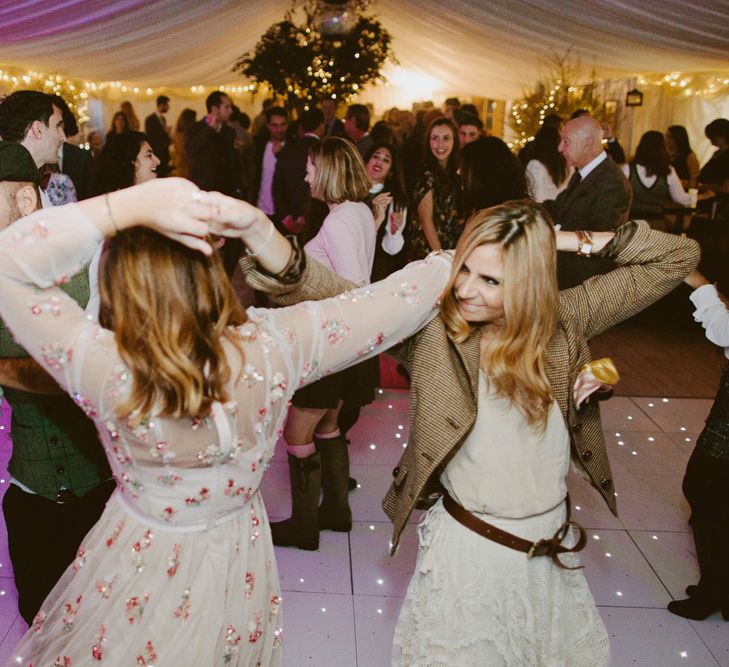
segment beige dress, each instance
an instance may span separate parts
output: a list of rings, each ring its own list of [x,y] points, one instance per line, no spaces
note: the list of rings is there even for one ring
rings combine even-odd
[[[607,634],[581,570],[562,570],[544,556],[527,561],[526,555],[484,538],[455,521],[438,501],[418,525],[419,547],[417,563],[395,631],[393,665],[441,667],[498,666],[593,666],[609,664],[609,644]],[[497,527],[530,540],[551,537],[565,518],[566,479],[569,463],[569,435],[556,401],[553,405],[544,433],[531,429],[518,409],[505,398],[493,395],[481,373],[477,419],[472,430],[440,476],[442,484],[461,505]],[[562,563],[571,566],[579,564],[576,554],[561,555]]]

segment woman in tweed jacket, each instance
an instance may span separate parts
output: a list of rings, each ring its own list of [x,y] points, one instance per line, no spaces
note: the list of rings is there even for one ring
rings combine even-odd
[[[553,323],[542,320],[550,310],[534,298],[549,295],[543,284],[553,285],[555,259],[554,238],[540,206],[521,201],[481,212],[470,223],[456,251],[453,272],[442,314],[400,347],[398,354],[410,369],[412,406],[409,444],[393,474],[395,478],[383,504],[394,525],[393,552],[412,509],[433,505],[421,524],[418,562],[395,634],[394,664],[426,665],[515,664],[605,664],[608,660],[607,637],[581,573],[563,569],[547,558],[533,558],[485,538],[453,519],[438,498],[445,488],[473,514],[508,533],[536,541],[550,536],[566,517],[564,494],[554,503],[567,474],[563,459],[546,463],[553,468],[547,489],[529,456],[570,450],[573,462],[586,474],[615,514],[615,494],[596,404],[588,402],[578,409],[573,393],[583,365],[590,361],[588,339],[642,309],[676,286],[698,261],[698,247],[693,241],[656,232],[643,223],[629,223],[617,231],[596,234],[592,253],[613,259],[619,268],[569,290],[551,294]],[[538,391],[520,393],[524,383],[507,366],[494,384],[492,367],[488,366],[491,324],[507,325],[520,297],[531,305],[534,337],[523,337]],[[284,286],[258,272],[252,281],[284,302],[328,296],[349,287],[310,262],[297,285]],[[489,430],[498,431],[505,441],[501,452],[510,465],[513,494],[492,470],[480,470],[484,463],[471,437],[475,432],[491,448]],[[536,229],[543,255],[530,251],[519,256],[532,264],[520,267],[508,258],[529,234],[524,229]],[[521,458],[509,430],[499,430],[507,410],[519,434],[538,434]],[[522,274],[527,276],[516,289],[504,287],[501,305],[485,292]],[[557,248],[573,252],[580,246],[575,232],[559,232]],[[475,253],[490,245],[502,248],[486,265]],[[498,227],[485,247],[477,245],[480,227]],[[492,421],[483,430],[477,419],[484,404]],[[469,478],[468,466],[485,473],[480,485]],[[497,405],[485,391],[495,388],[507,404]],[[453,327],[453,310],[459,311],[467,327]],[[481,296],[464,288],[473,280],[480,284]],[[575,555],[561,555],[565,565],[576,566]],[[494,500],[499,509],[494,515],[485,501]],[[571,531],[566,530],[565,549],[572,544]],[[523,482],[528,478],[536,480],[530,489]],[[546,383],[551,402],[541,393]],[[463,462],[464,450],[472,460]]]

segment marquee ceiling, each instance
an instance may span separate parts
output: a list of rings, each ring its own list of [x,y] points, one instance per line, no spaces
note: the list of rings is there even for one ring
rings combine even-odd
[[[680,0],[492,0],[378,0],[373,9],[394,37],[393,47],[403,70],[435,78],[447,92],[506,98],[518,96],[524,83],[532,82],[552,54],[563,53],[569,46],[587,69],[595,65],[604,76],[622,76],[656,72],[729,71],[729,0],[687,2]],[[185,87],[200,84],[246,83],[229,69],[239,55],[253,46],[267,26],[280,19],[290,3],[286,0],[176,0],[56,0],[17,0],[0,3],[0,63],[98,81],[122,80],[141,86]]]

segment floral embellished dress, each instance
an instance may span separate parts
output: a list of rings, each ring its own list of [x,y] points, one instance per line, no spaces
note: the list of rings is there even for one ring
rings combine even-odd
[[[408,226],[407,239],[407,253],[410,261],[423,258],[430,253],[431,249],[422,230],[421,224],[417,216],[417,208],[424,196],[432,189],[433,195],[433,221],[443,250],[455,248],[460,232],[458,221],[458,214],[457,193],[455,184],[450,184],[445,177],[439,178],[431,171],[425,170],[417,180],[414,187],[412,207],[412,223]]]
[[[282,601],[267,515],[258,490],[294,389],[378,352],[419,330],[435,313],[436,304],[450,269],[450,258],[440,254],[394,275],[389,280],[325,301],[274,310],[250,309],[249,321],[237,328],[242,354],[231,342],[223,342],[232,372],[229,404],[215,404],[208,419],[147,419],[138,424],[116,417],[115,406],[127,395],[132,380],[117,351],[113,334],[89,319],[56,285],[88,263],[102,236],[76,205],[41,210],[0,233],[0,314],[22,344],[80,404],[95,422],[118,485],[98,523],[85,538],[76,558],[45,601],[34,622],[8,660],[8,665],[74,667],[93,664],[152,666],[281,665]]]

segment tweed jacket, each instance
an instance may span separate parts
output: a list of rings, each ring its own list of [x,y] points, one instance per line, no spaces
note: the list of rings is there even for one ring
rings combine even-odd
[[[595,231],[612,231],[627,221],[632,195],[630,184],[619,167],[609,156],[596,167],[570,193],[569,188],[562,191],[555,200],[544,202],[545,207],[553,218],[565,231],[588,229]]]
[[[547,348],[546,367],[552,390],[570,432],[572,460],[587,476],[615,515],[617,511],[614,485],[601,428],[598,404],[589,401],[577,411],[572,392],[582,365],[591,360],[588,339],[643,309],[678,285],[699,260],[699,248],[694,241],[653,231],[644,221],[623,226],[601,254],[614,260],[619,267],[607,274],[594,277],[579,286],[560,292],[557,305],[558,327]],[[478,328],[462,343],[452,342],[441,319],[437,317],[416,334],[402,344],[396,352],[409,369],[411,376],[410,432],[408,445],[393,473],[393,482],[383,501],[384,510],[394,523],[393,551],[414,507],[428,507],[438,495],[440,473],[464,440],[476,420],[480,353]],[[248,282],[258,289],[269,292],[277,302],[284,304],[336,294],[353,286],[309,260],[299,282],[285,286],[259,271],[252,270],[250,260],[241,262]]]
[[[112,476],[93,423],[69,395],[43,395],[3,387],[5,397],[12,409],[11,432],[13,447],[8,469],[12,477],[37,494],[55,502],[61,489],[66,489],[81,497]],[[85,305],[89,297],[88,274],[85,270],[70,278],[61,288],[81,305]],[[29,356],[25,350],[17,344],[2,320],[0,320],[0,358],[24,358]]]

